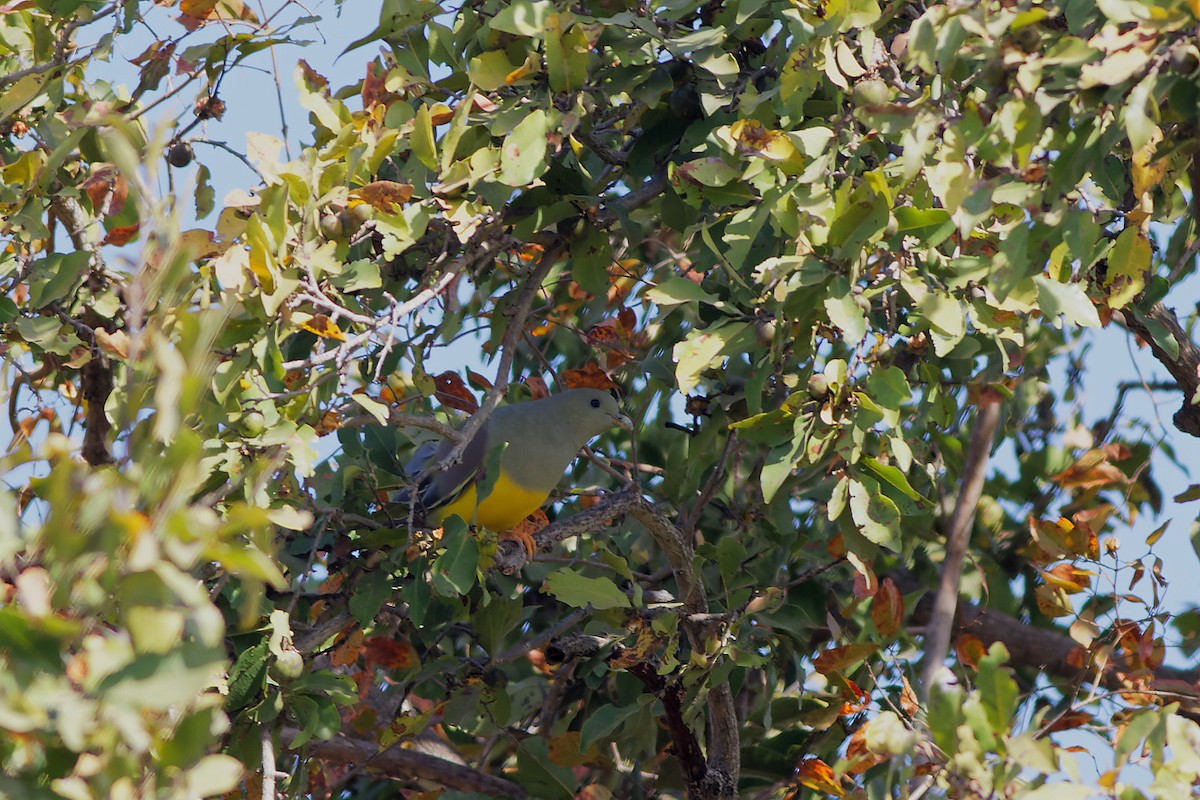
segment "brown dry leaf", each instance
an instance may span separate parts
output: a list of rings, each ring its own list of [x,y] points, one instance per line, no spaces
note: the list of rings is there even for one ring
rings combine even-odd
[[[886,638],[892,638],[897,635],[901,627],[905,614],[904,598],[890,577],[885,577],[874,597],[871,610],[872,620],[878,632]]]
[[[1039,611],[1045,615],[1054,618],[1067,616],[1074,613],[1066,592],[1060,588],[1047,584],[1041,584],[1035,588],[1035,599]]]
[[[564,385],[569,389],[582,388],[589,388],[601,390],[609,390],[618,388],[617,384],[603,371],[595,361],[590,361],[581,368],[565,370],[562,376]]]
[[[315,427],[315,431],[319,437],[337,430],[341,427],[342,419],[342,415],[336,411],[331,410],[323,413],[321,419]]]
[[[841,675],[831,676],[834,683],[842,684],[838,694],[843,701],[840,711],[840,716],[851,716],[859,713],[865,709],[870,700],[870,696],[854,681]]]
[[[97,166],[80,187],[89,198],[93,208],[99,214],[109,216],[118,214],[124,209],[128,194],[128,181],[118,173],[115,166],[107,164]]]
[[[182,232],[178,238],[179,243],[190,250],[190,258],[193,260],[213,257],[223,252],[223,247],[217,243],[217,237],[214,232],[197,228]]]
[[[1061,563],[1048,570],[1040,571],[1041,576],[1046,582],[1063,590],[1069,594],[1079,593],[1090,587],[1090,579],[1095,573],[1077,567],[1070,563]]]
[[[453,409],[470,413],[477,411],[479,407],[477,402],[460,376],[451,370],[433,377],[436,398],[444,405]]]
[[[221,21],[242,21],[254,24],[259,22],[257,15],[241,0],[181,0],[180,7],[182,14],[179,21],[188,31],[193,31],[205,24]]]
[[[581,731],[568,731],[559,736],[551,737],[547,743],[548,754],[551,762],[561,767],[575,767],[584,765],[599,757],[599,752],[594,741],[585,753],[580,751]]]
[[[364,635],[361,628],[356,628],[338,644],[329,655],[334,666],[349,666],[356,663],[364,645]]]
[[[365,665],[374,664],[386,669],[412,669],[420,664],[419,658],[415,650],[409,641],[403,637],[395,638],[380,636],[374,636],[365,640],[362,653]]]
[[[327,87],[329,82],[327,78],[314,70],[305,60],[301,59],[297,62],[301,70],[301,75],[306,84],[310,87],[318,90]]]
[[[129,355],[130,342],[127,334],[123,331],[118,330],[110,333],[102,328],[95,328],[95,341],[104,352],[122,359],[127,359]]]
[[[487,378],[480,374],[475,372],[467,367],[467,382],[470,387],[479,391],[487,392],[492,390],[494,387],[493,383]]]
[[[348,193],[350,198],[359,200],[370,205],[378,211],[390,214],[395,212],[395,207],[407,203],[413,195],[413,186],[409,184],[385,180],[371,182]]]
[[[299,327],[316,335],[323,338],[330,338],[340,341],[345,341],[346,337],[337,324],[324,314],[316,314],[310,319],[299,323]]]
[[[796,767],[796,780],[802,785],[812,790],[834,795],[840,797],[846,793],[837,780],[831,767],[823,761],[814,757],[806,757]]]
[[[1095,719],[1093,715],[1084,711],[1078,710],[1071,710],[1062,714],[1053,721],[1046,729],[1046,733],[1051,733],[1078,728],[1091,723]]]
[[[901,708],[905,713],[911,717],[916,717],[921,709],[921,705],[917,695],[914,689],[906,676],[902,676],[902,688],[899,700]]]
[[[531,395],[531,399],[535,400],[542,399],[549,396],[549,389],[544,379],[538,376],[529,376],[524,379],[525,385],[530,389]]]
[[[874,766],[887,760],[888,756],[873,753],[866,748],[866,737],[867,725],[862,725],[856,728],[849,741],[845,756],[847,763],[845,771],[848,774],[860,774]]]
[[[1108,462],[1109,455],[1103,448],[1095,448],[1084,453],[1067,469],[1049,478],[1064,488],[1076,488],[1080,489],[1097,488],[1114,485],[1123,486],[1129,482],[1124,472]]]
[[[956,655],[959,661],[973,669],[977,669],[979,661],[986,655],[986,649],[979,638],[971,634],[963,634],[957,638],[954,644]]]
[[[361,95],[364,109],[368,109],[379,103],[385,103],[395,95],[385,89],[386,73],[375,60],[367,64],[367,70],[362,84]]]
[[[110,245],[121,246],[126,244],[134,238],[140,229],[140,224],[134,223],[135,224],[124,226],[117,226],[109,230],[101,242],[102,245]]]
[[[617,649],[615,655],[608,661],[610,668],[616,670],[626,670],[635,665],[646,663],[654,654],[657,650],[659,641],[655,631],[649,626],[638,623],[636,627],[637,637],[632,647],[622,647]]]
[[[814,659],[813,664],[814,668],[822,674],[828,675],[833,672],[840,672],[858,664],[877,651],[877,645],[869,643],[858,643],[831,648]]]

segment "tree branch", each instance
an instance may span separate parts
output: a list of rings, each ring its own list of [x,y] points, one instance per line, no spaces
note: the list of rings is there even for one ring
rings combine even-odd
[[[1200,407],[1192,403],[1200,384],[1200,350],[1181,326],[1175,313],[1159,302],[1146,311],[1128,310],[1123,314],[1125,327],[1146,343],[1155,357],[1166,367],[1184,394],[1182,407],[1173,415],[1173,422],[1180,431],[1200,438]],[[1176,348],[1168,348],[1160,337],[1163,333],[1175,341]],[[1155,335],[1154,328],[1159,329],[1160,336]],[[1170,351],[1177,348],[1176,354]]]
[[[329,741],[311,741],[304,746],[317,758],[371,769],[397,780],[408,782],[415,778],[431,781],[445,787],[465,792],[475,792],[495,797],[504,797],[525,800],[530,796],[519,784],[431,755],[397,747],[388,747],[381,751],[376,743],[337,735]],[[300,732],[297,728],[283,729],[283,742],[290,744]]]
[[[948,653],[958,600],[964,559],[969,543],[977,506],[982,492],[988,459],[999,420],[1001,407],[997,401],[982,406],[978,411],[965,459],[960,488],[953,513],[948,527],[946,553],[939,586],[930,620],[926,627],[924,664],[921,694],[925,697]]]
[[[1057,677],[1089,684],[1098,683],[1110,689],[1136,691],[1127,681],[1128,669],[1122,658],[1114,658],[1101,665],[1089,657],[1087,650],[1060,631],[1036,627],[1004,613],[969,603],[960,603],[952,629],[954,636],[969,634],[978,638],[986,649],[996,642],[1003,643],[1009,652],[1011,665],[1037,669]],[[1151,685],[1154,690],[1168,692],[1189,701],[1188,715],[1194,718],[1200,711],[1200,669],[1183,670],[1161,665],[1154,671]],[[909,627],[918,628],[929,624],[933,611],[933,600],[928,594],[919,601],[908,622]],[[897,571],[890,575],[902,593],[907,594],[923,590],[923,585],[907,571]]]
[[[464,452],[473,437],[484,425],[503,397],[508,385],[508,377],[515,354],[515,349],[522,336],[532,303],[549,272],[565,251],[562,241],[556,238],[545,249],[537,265],[526,278],[514,301],[500,348],[500,359],[492,389],[488,393],[479,409],[472,414],[460,432],[461,438],[455,446],[439,464],[433,465],[430,469],[446,469],[460,462]]]

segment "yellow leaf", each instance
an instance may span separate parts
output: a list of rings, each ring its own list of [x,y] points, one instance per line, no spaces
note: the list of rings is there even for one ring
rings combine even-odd
[[[327,316],[323,314],[317,314],[310,318],[299,322],[300,327],[323,338],[331,338],[340,341],[346,341],[346,336],[337,325]]]
[[[532,53],[521,66],[507,74],[505,80],[505,85],[511,85],[536,72],[538,61]]]

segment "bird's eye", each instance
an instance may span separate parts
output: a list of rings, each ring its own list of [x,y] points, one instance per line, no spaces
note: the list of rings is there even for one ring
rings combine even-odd
[[[601,408],[601,402],[598,398],[593,398],[590,402],[591,407],[597,409]]]

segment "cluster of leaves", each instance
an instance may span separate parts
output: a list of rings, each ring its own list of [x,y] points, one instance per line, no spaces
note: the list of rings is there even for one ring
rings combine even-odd
[[[349,47],[343,62],[382,46],[347,88],[299,62],[294,78],[308,124],[296,159],[269,133],[251,133],[245,158],[256,174],[218,207],[192,131],[225,115],[224,80],[313,21],[257,14],[235,0],[181,2],[172,30],[137,57],[133,91],[90,78],[88,67],[137,26],[150,4],[13,0],[0,18],[0,297],[13,443],[4,462],[19,485],[0,509],[0,729],[5,792],[68,797],[219,794],[233,789],[385,793],[379,774],[495,796],[600,798],[630,792],[697,796],[934,792],[1036,797],[1073,764],[1055,733],[1086,725],[1115,753],[1107,789],[1144,750],[1161,794],[1185,796],[1200,773],[1194,758],[1164,759],[1197,745],[1192,674],[1165,671],[1162,559],[1121,557],[1111,531],[1161,507],[1147,443],[1061,410],[1049,374],[1087,328],[1123,324],[1139,335],[1185,390],[1178,427],[1194,434],[1195,348],[1160,301],[1192,270],[1200,221],[1184,190],[1196,169],[1200,9],[1184,0],[961,4],[739,0],[667,3],[385,0],[379,27]],[[447,436],[462,412],[544,392],[548,379],[565,386],[621,384],[641,429],[604,441],[625,456],[579,466],[550,527],[530,526],[536,553],[455,521],[433,532],[390,498],[408,479],[399,465],[428,431]],[[960,614],[979,623],[954,643],[964,689],[912,685],[919,630],[947,553],[943,528],[965,476],[971,415],[1000,403],[1013,458],[983,488]],[[150,134],[146,112],[195,84],[191,115]],[[445,353],[465,339],[497,373],[460,380]],[[195,192],[158,201],[157,180],[174,185],[193,169]],[[1131,575],[1127,593],[1101,591],[1100,571]],[[272,761],[284,746],[305,754],[285,776]],[[1152,224],[1175,225],[1160,253],[1151,243]],[[1115,690],[1111,699],[1077,695],[1081,681]],[[1152,598],[1131,593],[1150,563]]]

